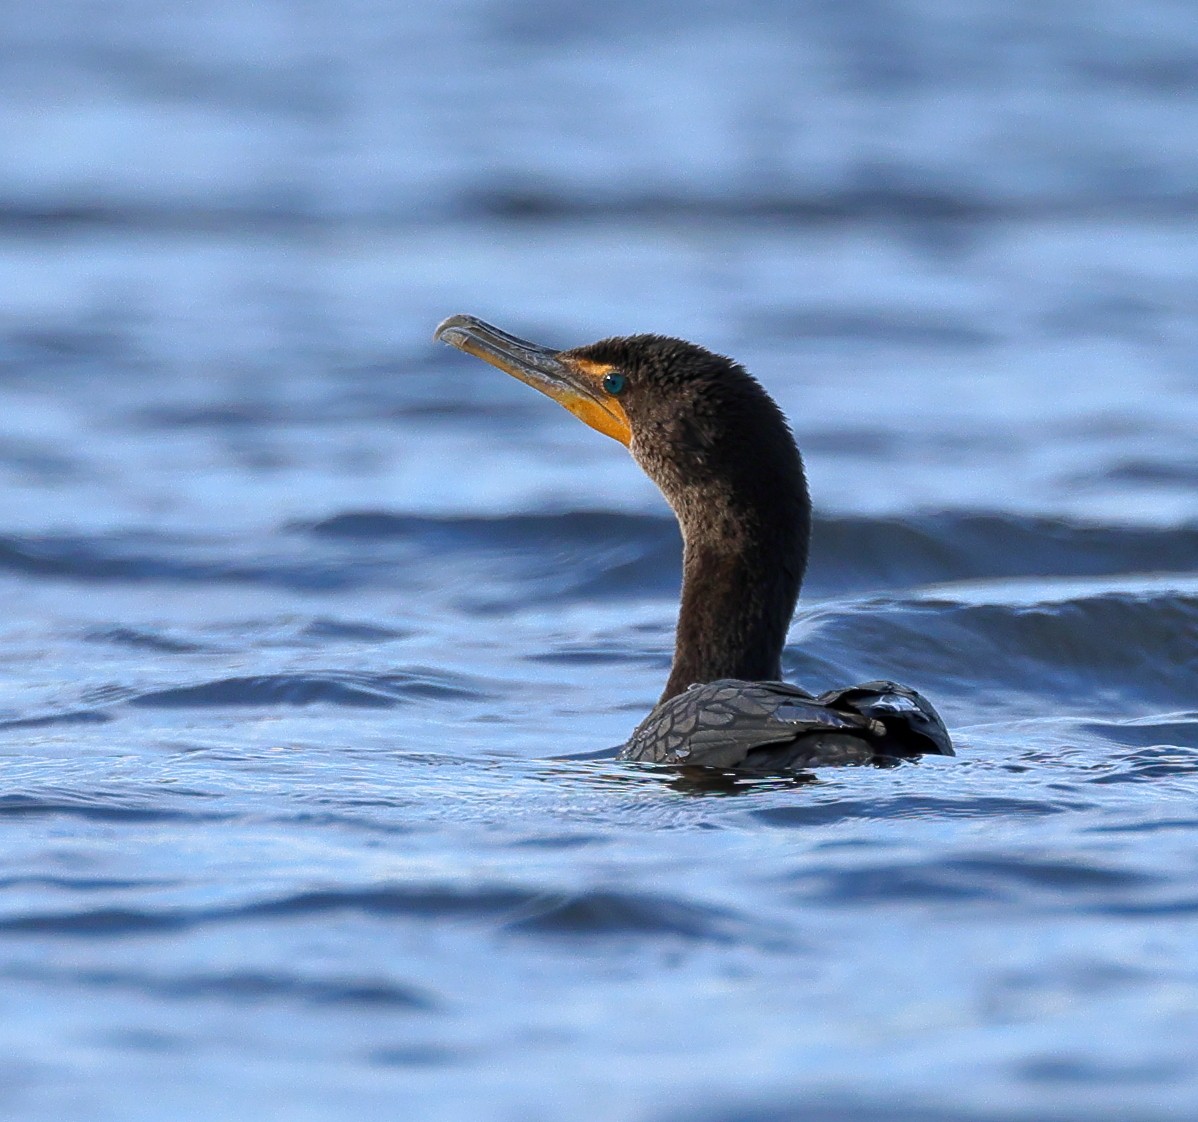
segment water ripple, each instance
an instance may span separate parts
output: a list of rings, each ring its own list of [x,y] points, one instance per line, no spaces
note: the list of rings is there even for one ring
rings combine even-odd
[[[511,932],[542,936],[655,938],[668,935],[690,940],[727,942],[736,930],[748,930],[747,925],[723,909],[658,895],[603,889],[566,893],[517,887],[399,885],[375,888],[312,890],[239,906],[199,908],[164,907],[159,909],[100,906],[75,910],[16,914],[0,918],[0,933],[71,937],[124,937],[159,931],[186,930],[217,924],[292,920],[333,915],[429,920],[480,920]]]
[[[294,1001],[320,1006],[381,1007],[425,1013],[435,1010],[439,1003],[427,993],[417,988],[378,978],[357,978],[320,979],[279,973],[246,970],[166,976],[140,972],[105,969],[85,969],[15,968],[4,970],[0,976],[15,981],[127,991],[151,997],[175,1000],[219,1000],[239,1005],[277,1000]]]

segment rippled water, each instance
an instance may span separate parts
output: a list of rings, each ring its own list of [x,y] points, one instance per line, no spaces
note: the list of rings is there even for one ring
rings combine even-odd
[[[0,692],[0,1113],[19,1119],[354,1118],[752,1122],[1150,1122],[1191,1118],[1198,1107],[1198,280],[1198,22],[1187,4],[656,4],[459,0],[402,12],[385,5],[41,4],[10,3],[0,53]],[[958,758],[755,782],[616,764],[608,755],[655,700],[669,665],[680,543],[668,510],[622,451],[515,382],[429,340],[439,318],[465,311],[562,347],[641,329],[685,335],[746,361],[793,418],[818,504],[812,568],[786,653],[787,675],[813,689],[884,675],[932,696],[955,734]]]

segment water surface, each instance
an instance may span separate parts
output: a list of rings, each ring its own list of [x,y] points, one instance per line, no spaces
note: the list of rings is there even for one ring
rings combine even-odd
[[[0,1111],[24,1119],[350,1118],[879,1122],[1153,1122],[1191,1118],[1198,1103],[1198,320],[1197,22],[1185,4],[954,5],[445,3],[406,13],[367,3],[290,9],[118,4],[11,4],[0,61],[0,531],[0,1002]],[[787,675],[815,690],[877,676],[906,680],[936,700],[958,741],[958,758],[744,784],[582,757],[619,743],[656,698],[668,670],[678,582],[678,535],[667,509],[621,450],[498,372],[430,342],[435,323],[463,311],[561,347],[644,329],[684,335],[746,361],[792,417],[818,503],[812,568],[786,653]]]

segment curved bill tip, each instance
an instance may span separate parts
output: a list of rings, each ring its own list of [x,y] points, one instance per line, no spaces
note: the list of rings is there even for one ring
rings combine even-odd
[[[484,360],[523,380],[532,374],[539,380],[562,376],[562,370],[557,351],[522,339],[471,315],[458,314],[448,317],[439,324],[434,333],[434,339],[448,344]]]
[[[481,322],[475,317],[462,314],[456,314],[448,317],[441,322],[434,331],[433,337],[434,341],[442,341],[453,344],[459,341],[471,327],[477,327]]]
[[[563,356],[562,352],[519,338],[473,316],[455,315],[447,318],[435,329],[434,338],[474,356],[507,373],[556,401],[591,426],[627,445],[632,437],[625,413],[616,403],[605,400],[591,377]]]

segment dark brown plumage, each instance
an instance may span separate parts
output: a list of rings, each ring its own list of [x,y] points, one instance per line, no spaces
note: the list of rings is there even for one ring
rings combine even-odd
[[[781,655],[806,566],[810,524],[810,502],[801,458],[781,411],[756,380],[736,363],[683,340],[651,335],[606,340],[567,352],[564,357],[576,357],[621,371],[628,381],[618,398],[631,427],[630,453],[667,499],[679,520],[684,542],[682,597],[672,670],[660,701],[677,695],[689,685],[721,679],[768,680],[781,677]]]
[[[737,363],[684,340],[655,335],[610,338],[568,351],[554,351],[516,338],[471,317],[454,316],[439,327],[436,336],[494,364],[554,398],[593,427],[624,443],[673,508],[684,536],[683,582],[673,665],[660,701],[622,749],[623,759],[775,772],[831,764],[882,762],[926,753],[953,754],[948,734],[932,706],[915,691],[884,681],[814,696],[781,681],[781,655],[806,567],[811,507],[801,458],[783,414],[759,383]]]

